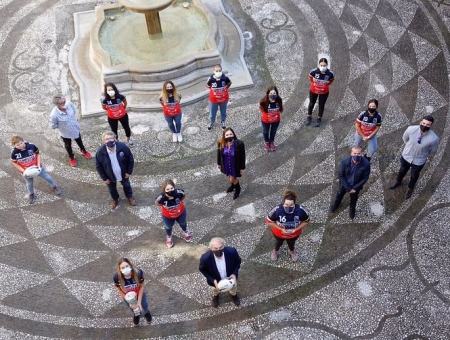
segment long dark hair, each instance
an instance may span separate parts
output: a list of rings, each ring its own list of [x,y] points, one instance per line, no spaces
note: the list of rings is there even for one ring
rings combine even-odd
[[[112,87],[115,93],[114,97],[117,98],[118,98],[119,94],[119,92],[115,84],[113,83],[105,83],[104,86],[104,95],[106,99],[111,99],[111,98],[107,92],[107,87]]]
[[[236,134],[232,128],[228,127],[229,128],[224,129],[222,135],[222,137],[217,140],[218,147],[220,148],[224,148],[226,143],[225,138],[225,134],[227,131],[231,131],[233,134],[235,139],[237,139],[237,135]]]
[[[266,112],[268,111],[269,104],[270,102],[269,97],[269,93],[273,90],[276,92],[277,96],[277,97],[275,100],[275,102],[279,105],[280,111],[281,113],[283,110],[282,98],[279,95],[279,94],[278,90],[276,86],[272,86],[267,89],[266,94],[260,101],[260,105],[262,109]]]

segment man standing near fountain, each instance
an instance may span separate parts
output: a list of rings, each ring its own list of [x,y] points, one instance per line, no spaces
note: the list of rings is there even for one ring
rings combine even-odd
[[[208,130],[211,130],[216,118],[217,111],[220,109],[221,119],[221,125],[222,129],[226,129],[226,112],[229,96],[228,90],[231,85],[230,79],[222,73],[222,69],[221,65],[215,65],[213,69],[214,71],[213,75],[209,78],[206,86],[208,87],[210,91],[209,95],[210,105],[209,103],[210,113],[209,117],[210,121],[208,125]]]

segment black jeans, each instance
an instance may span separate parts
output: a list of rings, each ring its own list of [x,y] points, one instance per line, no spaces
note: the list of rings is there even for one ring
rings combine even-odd
[[[423,168],[425,164],[425,163],[419,166],[420,165],[415,165],[407,162],[402,156],[400,159],[401,164],[397,177],[396,181],[397,183],[401,183],[403,179],[409,170],[411,169],[411,173],[410,180],[408,184],[408,188],[412,190],[413,190],[415,185],[419,178],[420,173]]]
[[[336,209],[338,208],[344,196],[347,192],[346,188],[340,186],[337,192],[334,204],[334,208]],[[348,194],[350,195],[350,209],[354,211],[356,207],[357,202],[359,193],[359,190],[352,194]]]
[[[121,182],[125,196],[128,198],[134,197],[133,196],[131,184],[129,179],[127,179],[123,178]],[[115,200],[119,199],[119,194],[117,190],[117,182],[113,182],[111,181],[107,186],[110,194],[113,200]]]
[[[294,238],[288,239],[286,239],[280,238],[274,235],[275,239],[275,250],[278,252],[281,247],[284,241],[286,241],[289,249],[290,251],[294,251],[295,247],[295,243],[297,239],[298,239],[300,235]]]
[[[120,122],[125,132],[127,138],[131,136],[131,130],[129,124],[129,119],[128,114],[124,114],[126,115],[119,119],[112,119],[108,117],[108,122],[112,131],[113,132],[114,132],[118,139],[118,124],[120,120]]]
[[[325,104],[327,100],[329,93],[321,94],[319,95],[314,93],[310,90],[309,94],[309,98],[308,115],[312,115],[313,109],[318,98],[319,100],[319,107],[318,118],[322,118],[324,111]]]
[[[280,122],[272,123],[267,123],[261,122],[262,124],[264,141],[267,142],[274,142],[274,139]]]
[[[65,148],[70,158],[72,159],[74,158],[74,154],[72,148],[72,139],[68,138],[61,137],[63,140]],[[81,138],[81,135],[79,135],[79,136],[75,141],[79,147],[81,151],[86,151]]]

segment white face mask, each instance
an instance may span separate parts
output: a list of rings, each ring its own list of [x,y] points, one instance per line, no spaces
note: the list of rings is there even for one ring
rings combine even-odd
[[[130,274],[132,270],[131,267],[127,267],[121,270],[122,274],[127,275],[129,275]]]
[[[218,72],[214,72],[215,78],[220,78],[222,76],[222,72],[220,71]]]
[[[111,97],[115,96],[115,91],[111,90],[113,91],[107,91],[107,94]]]
[[[319,66],[319,70],[322,72],[325,72],[327,70],[327,66]]]

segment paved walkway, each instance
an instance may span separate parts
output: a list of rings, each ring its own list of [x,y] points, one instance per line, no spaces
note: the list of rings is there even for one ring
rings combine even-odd
[[[78,92],[67,66],[68,46],[73,38],[72,13],[91,9],[102,1],[8,0],[0,1],[1,86],[0,145],[0,339],[141,339],[145,338],[196,339],[226,338],[239,339],[448,339],[450,303],[450,234],[448,226],[450,215],[449,87],[450,1],[412,0],[230,0],[224,5],[246,34],[246,59],[256,85],[251,89],[231,93],[228,123],[246,144],[248,164],[241,197],[235,201],[225,191],[228,182],[215,168],[215,140],[221,132],[218,126],[207,132],[207,101],[184,108],[184,142],[174,145],[160,113],[131,113],[137,163],[132,179],[138,206],[131,207],[123,200],[115,213],[109,210],[107,189],[95,173],[94,161],[78,156],[79,166],[71,169],[57,133],[47,128],[51,94],[61,89],[77,104]],[[355,221],[348,220],[348,199],[333,216],[327,213],[336,188],[336,167],[351,145],[354,119],[372,96],[378,99],[385,120],[379,134],[379,153],[373,158],[371,178],[359,198]],[[434,130],[441,138],[440,149],[424,169],[412,199],[403,200],[404,188],[388,190],[397,168],[403,130],[426,114],[432,114],[436,119]],[[212,236],[221,236],[239,251],[243,259],[239,282],[242,304],[239,308],[224,296],[218,309],[211,308],[209,290],[198,271],[198,260]],[[301,203],[310,211],[312,222],[298,241],[300,261],[292,264],[284,249],[278,262],[269,262],[274,239],[264,223],[264,215],[281,200],[281,193],[286,186],[299,192]],[[116,258],[126,254],[144,270],[154,319],[152,326],[131,327],[131,317],[118,298],[111,282]],[[9,137],[16,132],[39,145],[47,168],[64,192],[56,197],[42,180],[37,182],[37,203],[28,206],[24,183],[9,163]],[[194,232],[192,244],[186,244],[175,227],[175,247],[165,247],[163,226],[153,202],[159,191],[158,185],[167,177],[176,179],[179,187],[186,190],[189,227]],[[335,78],[321,128],[303,127],[308,89],[307,73],[315,66],[318,54],[329,54]],[[263,151],[258,102],[267,87],[276,83],[287,105],[276,140],[278,151],[268,154]],[[100,133],[108,128],[104,117],[82,119],[83,137],[91,153],[100,145]]]

